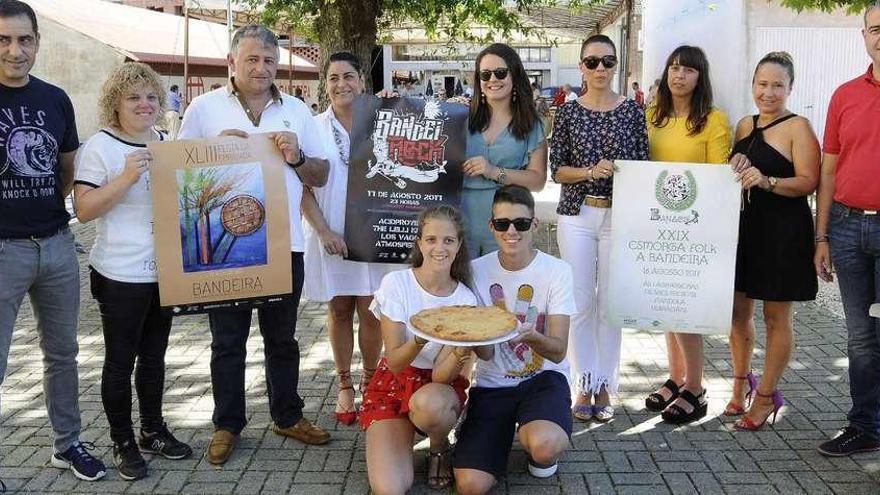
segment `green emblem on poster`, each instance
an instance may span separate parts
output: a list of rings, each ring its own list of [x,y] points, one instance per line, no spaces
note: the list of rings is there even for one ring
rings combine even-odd
[[[659,203],[665,208],[672,211],[680,211],[685,210],[693,206],[697,196],[697,185],[696,180],[690,171],[686,171],[684,175],[678,174],[670,174],[665,169],[657,178],[655,184],[655,196]]]

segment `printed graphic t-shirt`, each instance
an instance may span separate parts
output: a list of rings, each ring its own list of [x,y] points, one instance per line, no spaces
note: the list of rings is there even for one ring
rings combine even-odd
[[[412,325],[409,319],[421,310],[430,308],[457,305],[477,305],[477,299],[470,289],[463,283],[459,283],[453,293],[447,296],[436,296],[426,291],[418,282],[412,269],[392,271],[383,278],[379,288],[374,295],[370,308],[377,319],[381,319],[383,315],[392,321],[406,324],[406,341],[413,339]],[[410,366],[422,369],[432,369],[434,361],[442,348],[442,343],[428,342],[414,359]]]
[[[79,146],[72,103],[64,91],[31,75],[28,84],[19,88],[0,86],[0,238],[21,238],[50,235],[68,223],[69,217],[64,204],[59,154],[75,151]]]
[[[496,305],[514,313],[521,323],[534,324],[537,332],[546,333],[545,323],[547,315],[575,315],[576,309],[573,292],[573,277],[571,267],[564,261],[539,251],[528,266],[518,271],[507,271],[500,263],[497,250],[472,261],[472,268],[475,287],[483,303]],[[487,388],[512,387],[544,371],[560,372],[567,379],[569,367],[567,360],[555,363],[534,352],[527,344],[507,342],[495,345],[493,360],[487,361],[477,359],[475,386]]]

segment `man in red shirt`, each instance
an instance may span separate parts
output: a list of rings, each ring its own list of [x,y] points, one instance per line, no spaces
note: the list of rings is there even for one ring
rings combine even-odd
[[[852,405],[847,417],[849,424],[837,437],[821,444],[818,449],[821,454],[829,456],[846,456],[858,452],[880,450],[880,321],[869,316],[869,307],[880,300],[880,163],[880,0],[864,13],[865,27],[862,32],[868,55],[873,61],[866,73],[840,86],[833,95],[829,107],[823,146],[824,152],[818,196],[815,263],[817,274],[825,281],[832,281],[832,263],[836,268],[847,325],[850,390]]]
[[[640,88],[639,83],[634,81],[632,84],[633,94],[634,101],[639,105],[643,107],[645,106],[645,101],[644,92]]]

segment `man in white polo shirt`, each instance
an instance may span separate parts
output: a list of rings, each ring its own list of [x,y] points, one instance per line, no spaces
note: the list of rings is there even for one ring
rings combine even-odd
[[[303,401],[297,392],[300,352],[295,332],[298,305],[303,283],[303,257],[304,243],[300,217],[300,201],[304,184],[319,187],[327,182],[328,168],[318,130],[306,105],[296,98],[280,93],[274,83],[279,55],[278,41],[275,35],[263,26],[249,25],[239,28],[234,35],[228,61],[234,74],[228,85],[197,97],[187,109],[178,135],[179,139],[209,138],[223,134],[245,137],[251,133],[270,133],[287,161],[285,175],[289,206],[293,278],[293,293],[283,302],[258,309],[259,324],[264,343],[267,389],[275,433],[311,444],[322,444],[329,441],[329,434],[302,416]],[[209,315],[212,338],[211,376],[215,407],[213,417],[215,431],[208,447],[207,460],[214,464],[222,464],[230,457],[246,423],[245,380],[246,343],[252,315],[250,309],[213,310]]]

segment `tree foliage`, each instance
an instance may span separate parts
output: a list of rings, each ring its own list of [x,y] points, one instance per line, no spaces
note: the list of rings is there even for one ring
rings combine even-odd
[[[849,13],[854,14],[862,12],[869,6],[876,4],[875,0],[779,0],[782,5],[800,12],[804,10],[819,10],[829,12],[838,9],[844,9]]]
[[[429,38],[457,41],[485,42],[508,38],[514,33],[532,34],[539,30],[524,23],[522,14],[538,8],[564,5],[575,12],[590,5],[603,4],[608,0],[370,0],[246,0],[252,7],[260,9],[263,21],[268,25],[281,26],[321,45],[322,53],[320,68],[323,73],[326,66],[326,57],[332,52],[346,50],[356,54],[365,64],[368,73],[373,62],[373,53],[382,33],[394,28],[409,27],[423,29]],[[470,29],[475,26],[484,28],[478,36]]]

